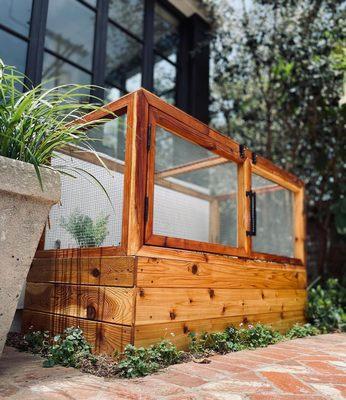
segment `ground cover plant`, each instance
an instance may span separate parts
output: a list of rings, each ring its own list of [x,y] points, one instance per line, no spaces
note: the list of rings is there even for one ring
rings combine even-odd
[[[188,352],[178,350],[174,344],[167,339],[146,348],[127,345],[122,353],[116,353],[112,356],[104,355],[93,355],[92,347],[85,338],[81,329],[72,327],[66,329],[62,335],[51,336],[48,332],[30,332],[24,336],[18,336],[18,334],[11,334],[8,339],[8,344],[22,350],[41,355],[44,359],[43,366],[48,367],[59,365],[78,368],[82,371],[99,376],[131,378],[143,376],[154,373],[162,368],[178,363],[187,361],[208,362],[207,357],[214,354],[224,354],[237,351],[266,347],[284,340],[307,337],[329,332],[344,330],[346,325],[345,302],[345,289],[336,279],[330,279],[325,284],[309,290],[309,299],[307,309],[307,318],[310,323],[293,325],[284,335],[268,326],[261,324],[242,323],[238,326],[231,326],[220,332],[189,333],[190,344]]]

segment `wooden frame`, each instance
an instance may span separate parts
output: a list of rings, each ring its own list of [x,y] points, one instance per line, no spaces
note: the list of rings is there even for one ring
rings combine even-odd
[[[57,257],[76,256],[94,256],[137,255],[143,247],[147,249],[161,247],[163,253],[169,249],[178,249],[188,251],[203,251],[203,252],[302,265],[305,261],[304,185],[301,180],[262,157],[258,157],[255,164],[252,159],[252,153],[248,148],[241,155],[239,144],[230,138],[224,136],[173,106],[166,103],[148,91],[141,89],[111,103],[101,111],[92,112],[87,117],[88,121],[112,116],[110,112],[116,115],[127,114],[126,148],[125,165],[119,164],[108,157],[100,156],[109,169],[124,173],[124,202],[121,246],[80,249],[43,250],[43,240],[37,253],[37,257],[49,257],[53,255]],[[215,153],[215,157],[169,169],[156,174],[156,178],[163,178],[230,162],[236,163],[238,167],[238,191],[235,195],[238,203],[237,228],[237,247],[233,247],[214,243],[194,241],[181,238],[172,238],[153,234],[153,209],[155,134],[156,126],[161,126],[178,136]],[[253,173],[270,180],[294,193],[294,232],[295,238],[294,259],[274,254],[259,253],[252,251],[252,237],[245,235],[250,223],[249,202],[245,192],[251,190],[251,177]],[[190,188],[168,181],[160,181],[159,185],[205,200],[212,201],[211,197]],[[63,152],[99,165],[97,158],[90,152],[70,147],[63,150]],[[215,228],[219,223],[216,218],[212,234],[215,240]],[[151,129],[151,137],[148,138],[149,125]],[[223,200],[222,194],[218,200]],[[216,210],[215,205],[210,210]]]
[[[124,197],[121,246],[108,247],[45,250],[43,237],[28,275],[22,326],[25,333],[31,325],[37,330],[48,330],[57,334],[68,326],[80,326],[96,352],[113,354],[115,349],[122,351],[127,344],[146,346],[166,338],[168,333],[175,333],[170,339],[180,348],[188,348],[189,332],[220,331],[233,324],[262,322],[284,332],[294,324],[305,321],[304,312],[306,297],[304,186],[302,181],[259,156],[255,164],[251,150],[241,151],[238,143],[224,136],[145,90],[141,89],[110,104],[102,110],[89,114],[85,119],[92,120],[127,113],[125,165],[100,154],[101,159],[110,169],[124,173]],[[211,217],[209,228],[209,240],[216,240],[219,233],[220,223],[218,202],[225,200],[225,195],[213,196],[175,182],[178,174],[199,170],[231,161],[237,164],[237,192],[232,193],[238,204],[237,225],[238,247],[153,235],[153,195],[155,175],[155,127],[157,123],[185,139],[216,153],[214,157],[157,172],[157,177],[173,179],[158,183],[165,187],[209,202]],[[254,173],[273,182],[261,191],[276,191],[278,184],[294,193],[294,231],[295,235],[294,258],[253,252],[251,236],[246,234],[250,226],[250,200],[246,193],[252,189],[252,177]],[[90,152],[69,146],[62,151],[100,166],[100,161]]]

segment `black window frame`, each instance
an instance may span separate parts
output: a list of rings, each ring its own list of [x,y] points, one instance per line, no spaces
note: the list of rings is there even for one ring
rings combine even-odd
[[[64,57],[45,47],[45,41],[47,22],[49,0],[33,0],[29,32],[28,37],[0,24],[1,29],[28,43],[26,58],[26,64],[25,73],[27,77],[26,85],[39,85],[42,81],[44,53],[48,53],[85,73],[91,75],[91,83],[96,86],[91,95],[103,99],[105,95],[103,88],[108,84],[105,79],[107,35],[107,27],[109,22],[125,34],[142,44],[142,63],[141,67],[142,79],[141,86],[150,91],[154,91],[154,77],[155,55],[168,62],[176,68],[175,87],[175,105],[204,121],[207,119],[207,109],[209,97],[208,87],[205,88],[202,99],[194,82],[205,81],[204,85],[208,85],[206,77],[206,72],[209,67],[209,56],[208,52],[203,55],[204,75],[198,77],[201,63],[201,59],[194,61],[191,51],[195,44],[195,31],[197,25],[197,31],[205,30],[207,26],[204,21],[195,21],[199,18],[195,13],[192,17],[187,17],[173,6],[168,0],[144,0],[143,31],[143,37],[140,38],[108,16],[109,0],[97,0],[95,7],[85,0],[74,0],[95,12],[94,40],[91,71],[84,67]],[[155,4],[158,4],[179,20],[179,43],[176,63],[172,61],[154,47],[154,30]],[[123,95],[127,91],[111,83],[111,86],[117,88]]]

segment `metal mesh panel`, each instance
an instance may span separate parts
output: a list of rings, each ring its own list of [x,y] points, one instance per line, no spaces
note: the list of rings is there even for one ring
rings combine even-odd
[[[159,126],[156,131],[155,167],[154,208],[153,233],[159,235],[236,246],[237,242],[236,228],[237,224],[237,165],[197,145],[191,143],[177,136]]]
[[[257,235],[253,237],[253,250],[257,252],[261,252],[291,257],[294,257],[294,237],[293,226],[294,210],[293,206],[294,194],[290,191],[271,181],[254,174],[252,176],[252,188],[256,191],[257,203]]]
[[[125,145],[126,118],[122,117],[117,120],[111,121],[91,132],[91,136],[99,138],[96,147],[104,153],[112,156],[102,156],[108,160],[108,171],[97,160],[97,164],[91,162],[87,152],[81,152],[78,158],[63,154],[56,154],[52,161],[52,166],[67,166],[72,168],[68,172],[74,175],[74,178],[66,175],[61,176],[62,191],[61,204],[53,206],[46,229],[45,238],[45,249],[56,249],[109,246],[118,246],[121,242],[123,206]],[[95,179],[100,183],[107,192],[110,200],[107,197],[102,188]],[[77,168],[75,172],[73,168]]]

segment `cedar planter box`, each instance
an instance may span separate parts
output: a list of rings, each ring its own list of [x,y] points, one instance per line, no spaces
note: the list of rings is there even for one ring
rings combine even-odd
[[[109,115],[110,121],[100,130],[90,133],[99,139],[95,144],[103,162],[86,150],[67,147],[61,157],[70,157],[75,164],[90,170],[106,187],[113,204],[112,208],[101,191],[78,180],[71,185],[66,177],[62,183],[62,204],[51,209],[50,221],[29,273],[26,294],[23,327],[24,331],[31,327],[58,332],[71,325],[80,325],[97,352],[112,353],[115,349],[122,350],[126,344],[148,345],[166,337],[182,348],[187,346],[189,332],[218,331],[232,324],[262,322],[283,330],[304,319],[306,292],[304,204],[304,186],[301,180],[165,102],[145,90],[141,89],[107,105],[119,118]],[[84,230],[86,238],[78,239],[66,229],[66,221],[71,220],[71,215],[88,216],[92,222],[106,225],[106,231],[96,248],[94,235]],[[101,111],[90,114],[88,118],[97,119]],[[102,167],[105,163],[110,173]]]

